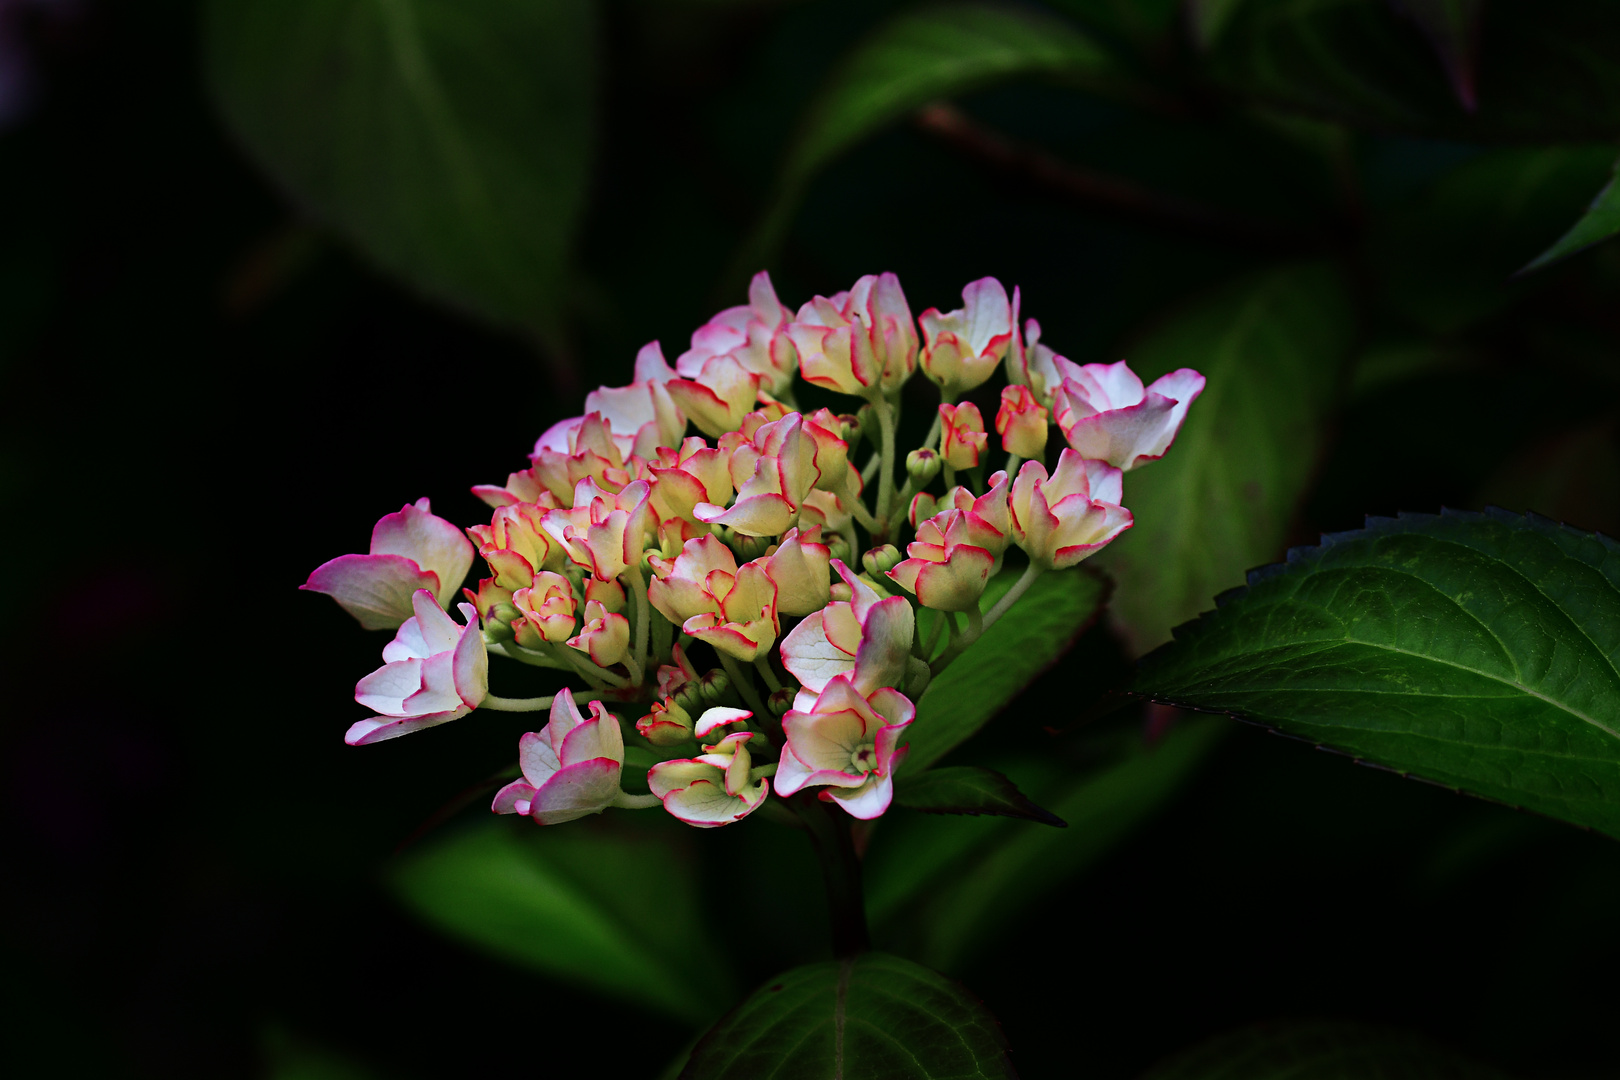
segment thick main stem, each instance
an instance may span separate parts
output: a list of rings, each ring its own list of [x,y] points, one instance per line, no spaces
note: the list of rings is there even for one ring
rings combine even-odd
[[[894,492],[895,442],[895,422],[894,411],[886,397],[878,396],[874,404],[879,422],[881,442],[881,461],[876,511],[878,522],[886,530],[891,513],[891,504]]]
[[[841,810],[821,800],[809,792],[803,792],[788,801],[806,827],[821,867],[827,895],[835,956],[844,958],[866,951],[870,948],[862,886],[860,862],[855,852],[849,816]]]
[[[629,565],[624,573],[634,592],[634,611],[636,619],[634,649],[627,665],[632,685],[643,684],[650,628],[649,612],[650,608],[647,588],[639,567]]]

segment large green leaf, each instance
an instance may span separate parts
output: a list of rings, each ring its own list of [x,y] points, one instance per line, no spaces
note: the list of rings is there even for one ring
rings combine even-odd
[[[894,805],[928,813],[1014,817],[1063,828],[1066,823],[1034,803],[1006,776],[994,770],[977,766],[954,766],[927,770],[919,774],[903,771],[894,781]]]
[[[1196,368],[1209,380],[1167,456],[1127,475],[1123,496],[1137,523],[1096,559],[1118,582],[1112,604],[1137,650],[1144,652],[1167,639],[1172,627],[1204,609],[1216,593],[1241,582],[1245,569],[1281,554],[1290,521],[1323,444],[1325,418],[1353,342],[1350,306],[1342,280],[1329,268],[1314,265],[1287,269],[1236,285],[1170,321],[1127,354],[1134,368],[1147,380],[1179,367]]]
[[[500,324],[555,336],[561,319],[569,248],[587,181],[596,75],[594,20],[589,0],[211,0],[205,10],[204,52],[208,78],[219,108],[239,140],[299,204],[353,242],[367,258],[426,293]]]
[[[1466,26],[1467,18],[1428,17],[1415,25],[1378,0],[1241,0],[1220,6],[1223,16],[1209,60],[1211,72],[1230,89],[1270,105],[1374,128],[1453,138],[1531,140],[1608,138],[1620,133],[1620,67],[1613,62],[1620,49],[1620,6],[1576,0],[1541,0],[1537,3],[1485,6],[1476,86],[1478,109],[1471,111],[1433,52],[1440,41],[1424,41],[1424,29]],[[1432,9],[1467,6],[1452,2],[1403,0],[1408,8]]]
[[[1620,184],[1611,178],[1594,199],[1584,215],[1550,248],[1524,267],[1525,271],[1539,269],[1620,233]]]
[[[866,953],[853,958],[799,967],[767,983],[711,1030],[694,1049],[681,1080],[819,1080],[846,1077],[882,1077],[886,1080],[973,1080],[1015,1076],[999,1024],[975,997],[946,977],[898,957],[880,953]]]
[[[715,950],[691,949],[687,933],[701,918],[693,853],[687,849],[689,830],[660,816],[633,824],[608,820],[575,823],[564,829],[541,829],[524,820],[492,820],[427,844],[395,867],[391,880],[403,902],[428,921],[492,954],[694,1022],[707,1021],[732,992],[728,974],[716,968]]]
[[[1468,1059],[1413,1032],[1345,1023],[1316,1022],[1291,1024],[1268,1024],[1225,1035],[1167,1060],[1149,1071],[1141,1080],[1502,1080],[1502,1073]]]
[[[856,45],[817,94],[789,150],[767,212],[744,253],[750,269],[769,258],[787,228],[809,181],[825,164],[857,142],[935,100],[956,96],[1004,79],[1037,74],[1056,75],[1100,84],[1120,81],[1119,69],[1094,42],[1071,24],[1035,10],[984,3],[952,3],[909,12],[881,25]]]
[[[1246,588],[1224,598],[1219,609],[1178,630],[1176,641],[1142,661],[1135,690],[1171,704],[1227,711],[1420,778],[1620,835],[1620,544],[1605,537],[1501,511],[1370,519],[1365,530],[1325,536],[1320,547],[1292,551],[1287,563],[1253,572]]]
[[[1083,570],[1048,573],[1038,578],[1011,610],[929,684],[917,703],[917,718],[907,732],[910,748],[904,767],[910,773],[922,772],[981,728],[1062,655],[1099,612],[1109,591],[1105,581]],[[987,611],[1021,575],[1023,568],[1009,568],[992,580],[980,602]],[[940,614],[924,609],[917,632],[928,636]]]
[[[999,936],[1018,933],[1018,914],[1106,854],[1169,800],[1217,743],[1227,724],[1207,717],[1180,723],[1157,744],[1149,746],[1133,735],[1104,766],[1083,771],[1054,754],[992,762],[1033,798],[1069,824],[1065,829],[1053,829],[1018,820],[965,818],[891,812],[874,833],[864,866],[868,916],[879,939],[930,965],[951,970],[974,952],[993,946]]]

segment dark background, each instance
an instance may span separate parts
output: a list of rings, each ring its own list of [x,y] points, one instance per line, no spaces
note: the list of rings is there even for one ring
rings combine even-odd
[[[655,1075],[689,1033],[680,1025],[475,953],[405,914],[379,879],[393,853],[441,804],[506,763],[521,717],[497,731],[449,730],[357,751],[342,744],[354,678],[373,667],[380,640],[298,585],[321,560],[362,547],[376,517],[424,494],[452,521],[479,520],[469,484],[502,478],[546,425],[574,410],[528,344],[418,299],[303,219],[234,145],[204,95],[189,3],[0,3],[9,65],[29,59],[0,127],[0,470],[13,589],[5,590],[5,1026],[0,1062],[12,1075],[359,1075],[422,1077],[535,1073],[580,1034],[612,1048],[598,1075]],[[1236,725],[1196,778],[1147,828],[1050,898],[985,958],[956,973],[1001,1017],[1025,1076],[1131,1077],[1165,1054],[1257,1019],[1331,1017],[1409,1026],[1523,1077],[1612,1076],[1620,857],[1609,839],[1408,781]],[[794,116],[852,25],[874,22],[884,5],[776,5],[669,12],[609,4],[604,117],[579,273],[599,302],[580,306],[573,326],[579,385],[625,381],[637,345],[660,336],[673,358],[688,331],[741,289],[724,275]],[[1022,285],[1048,335],[1077,360],[1112,358],[1162,310],[1269,258],[1078,203],[906,126],[879,137],[818,182],[773,272],[789,304],[879,270],[898,271],[916,308],[951,305],[963,282],[988,273]],[[1499,489],[1583,527],[1615,527],[1616,250],[1602,248],[1546,275],[1502,318],[1453,343],[1474,359],[1348,403],[1293,540],[1359,525],[1362,513],[1481,506]],[[1186,158],[1121,110],[1043,86],[1014,86],[965,99],[975,117],[1149,176],[1185,168]],[[1369,200],[1410,201],[1476,147],[1374,132],[1357,145]],[[1073,714],[1075,684],[1116,677],[1127,659],[1103,626],[1029,696],[1031,713]],[[784,954],[821,955],[813,901],[780,951],[743,964],[758,979]],[[1581,365],[1548,364],[1549,333],[1585,334]],[[1374,297],[1380,286],[1353,234],[1338,249]],[[1577,428],[1596,463],[1553,475]],[[1218,173],[1232,146],[1215,139],[1196,167]],[[782,130],[741,146],[736,135],[774,116]],[[761,893],[804,883],[767,867]],[[1558,236],[1557,219],[1520,263]],[[1560,211],[1572,222],[1591,188]]]

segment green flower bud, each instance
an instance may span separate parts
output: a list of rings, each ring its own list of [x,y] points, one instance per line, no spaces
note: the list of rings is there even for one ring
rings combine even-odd
[[[750,561],[763,555],[773,542],[774,538],[742,534],[727,526],[722,530],[721,539],[734,553],[740,562]]]
[[[700,681],[700,694],[704,702],[710,705],[719,704],[722,699],[729,695],[730,689],[730,680],[726,672],[720,669],[714,669],[705,674]]]
[[[855,449],[863,435],[864,429],[863,418],[858,414],[840,414],[838,418],[841,426],[840,437],[848,444],[851,451]],[[863,408],[863,413],[867,410]]]
[[[873,579],[880,578],[887,571],[892,569],[902,561],[903,556],[893,544],[886,544],[870,550],[862,555],[862,565]]]
[[[943,463],[938,453],[928,449],[918,449],[909,453],[906,459],[907,473],[915,487],[920,488],[928,484],[940,473]]]
[[[671,700],[673,704],[677,705],[689,714],[701,713],[706,706],[703,683],[699,680],[687,683],[678,690]]]
[[[772,693],[766,702],[773,716],[781,717],[793,707],[796,691],[785,687]]]
[[[852,553],[847,539],[843,535],[836,534],[828,541],[829,559],[837,559],[848,564]]]

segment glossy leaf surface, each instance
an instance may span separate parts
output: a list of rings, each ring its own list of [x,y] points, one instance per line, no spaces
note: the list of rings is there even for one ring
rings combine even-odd
[[[542,829],[526,820],[491,820],[430,842],[405,858],[394,870],[391,883],[405,904],[432,924],[495,956],[696,1022],[707,1021],[728,999],[730,982],[709,954],[690,955],[677,936],[663,936],[657,928],[695,925],[699,917],[698,890],[687,830],[672,820],[578,822],[568,829]]]
[[[1620,835],[1620,546],[1608,538],[1501,511],[1370,519],[1365,530],[1325,536],[1320,547],[1292,551],[1288,562],[1253,572],[1247,587],[1225,598],[1219,609],[1178,630],[1176,641],[1143,661],[1134,687],[1155,699],[1187,706],[1224,710],[1417,777]]]
[[[1164,1062],[1149,1071],[1141,1080],[1503,1080],[1502,1073],[1466,1058],[1413,1032],[1343,1023],[1320,1022],[1261,1026],[1221,1036]]]
[[[425,293],[500,324],[553,336],[559,329],[569,246],[586,187],[596,69],[592,6],[580,0],[217,0],[207,6],[204,33],[206,70],[214,97],[233,133],[298,204],[348,239],[367,259]]]
[[[1281,555],[1290,521],[1323,445],[1325,420],[1352,342],[1351,311],[1343,282],[1334,271],[1315,265],[1265,275],[1225,290],[1179,315],[1132,349],[1126,357],[1146,381],[1182,366],[1203,372],[1208,380],[1168,455],[1128,474],[1123,497],[1138,523],[1096,557],[1118,583],[1111,606],[1140,652],[1167,640],[1172,627],[1205,609],[1216,593],[1240,583],[1247,568]]]
[[[920,773],[972,735],[1010,703],[1043,671],[1062,655],[1102,608],[1109,589],[1103,580],[1084,570],[1046,573],[1036,580],[1010,611],[932,681],[917,702],[917,719],[906,732],[910,748],[903,770]],[[990,583],[981,601],[981,609],[988,610],[1022,574],[1022,567],[1003,571]],[[925,610],[917,632],[929,635],[941,614]]]
[[[1001,1027],[981,1003],[956,982],[902,958],[881,953],[864,953],[854,958],[799,967],[765,984],[718,1024],[695,1047],[681,1080],[807,1080],[834,1077],[882,1077],[894,1080],[985,1080],[1014,1076]]]
[[[895,779],[895,804],[910,809],[939,814],[982,815],[1020,818],[1055,826],[1064,826],[1065,822],[1035,804],[1006,776],[994,770],[975,766],[956,766],[932,769],[917,775],[902,772]]]

